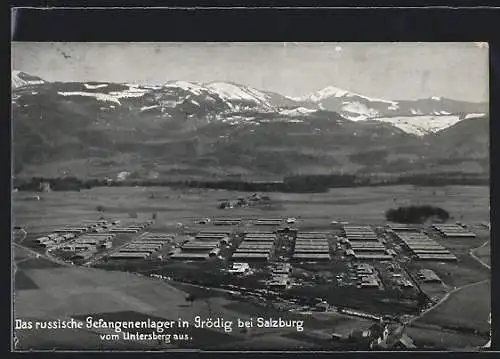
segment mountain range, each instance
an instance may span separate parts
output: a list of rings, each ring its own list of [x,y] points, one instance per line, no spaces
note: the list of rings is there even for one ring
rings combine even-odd
[[[14,139],[14,172],[20,176],[50,176],[73,175],[81,177],[124,176],[144,178],[182,178],[187,177],[214,178],[237,176],[248,178],[276,178],[289,174],[314,173],[381,173],[457,171],[467,173],[489,173],[489,133],[488,104],[460,101],[439,97],[412,100],[385,100],[372,98],[330,86],[317,92],[296,98],[229,82],[198,83],[183,81],[168,81],[160,85],[96,82],[51,82],[20,71],[12,71],[12,115]]]

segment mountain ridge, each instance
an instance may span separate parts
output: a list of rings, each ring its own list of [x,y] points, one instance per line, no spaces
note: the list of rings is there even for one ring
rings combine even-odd
[[[434,165],[446,169],[459,168],[464,171],[487,172],[488,146],[487,113],[482,113],[483,107],[441,98],[397,103],[403,113],[388,108],[395,102],[375,102],[356,94],[347,98],[340,92],[320,100],[321,105],[294,101],[280,94],[231,83],[217,82],[202,84],[178,80],[159,85],[99,82],[49,82],[24,76],[21,86],[13,86],[12,101],[12,115],[14,123],[14,161],[16,173],[33,174],[43,173],[62,175],[69,173],[96,176],[128,172],[140,177],[157,176],[198,176],[202,177],[240,175],[278,176],[297,173],[362,172],[391,172],[403,170],[428,171]],[[471,131],[473,145],[455,143],[456,148],[467,147],[476,154],[470,158],[459,150],[456,154],[435,140],[426,146],[432,136],[443,136],[447,130],[465,121],[475,123],[458,131]],[[370,152],[377,153],[382,157],[370,161]],[[415,107],[425,108],[419,113],[407,113]],[[424,114],[440,110],[450,114]],[[434,106],[442,103],[449,111]],[[448,161],[443,156],[454,157]]]

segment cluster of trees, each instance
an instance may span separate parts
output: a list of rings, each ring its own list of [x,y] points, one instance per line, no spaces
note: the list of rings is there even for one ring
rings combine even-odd
[[[87,181],[83,181],[75,177],[61,177],[46,179],[42,177],[34,177],[27,181],[14,181],[14,187],[18,188],[21,191],[37,191],[41,189],[41,185],[45,183],[49,184],[51,190],[70,191],[78,190],[92,187],[91,183]]]
[[[428,205],[424,205],[420,206],[415,206],[399,207],[394,209],[390,209],[386,211],[385,215],[387,220],[392,222],[401,223],[421,224],[431,219],[437,219],[440,221],[445,221],[449,219],[449,213],[445,210],[441,208]]]

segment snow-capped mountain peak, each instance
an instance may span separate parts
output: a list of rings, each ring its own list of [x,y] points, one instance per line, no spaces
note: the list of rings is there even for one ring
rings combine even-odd
[[[320,90],[310,94],[303,97],[296,98],[293,100],[300,101],[310,101],[314,103],[319,103],[325,100],[332,98],[346,98],[357,97],[367,101],[374,102],[378,102],[385,103],[389,104],[394,107],[398,105],[398,102],[376,98],[369,97],[353,92],[338,88],[334,86],[328,86]]]
[[[174,80],[176,81],[171,81],[164,85],[164,87],[171,87],[180,88],[186,91],[191,92],[197,95],[200,95],[206,89],[198,83],[179,80]]]
[[[232,83],[224,82],[213,82],[211,83],[205,84],[205,87],[218,94],[222,99],[227,100],[232,100],[245,101],[256,102],[264,105],[268,105],[268,96],[258,90],[245,86],[237,85]]]
[[[297,101],[306,101],[319,102],[327,98],[332,97],[341,97],[350,94],[350,92],[333,86],[328,86],[323,89],[309,94],[301,97],[288,97],[291,99]]]
[[[351,94],[350,92],[333,86],[329,86],[308,96],[308,99],[314,102],[318,102],[329,97],[339,97],[346,96]]]
[[[13,91],[13,102],[19,107],[29,106],[19,96],[31,96],[40,93],[36,87],[40,86],[41,94],[45,91],[53,91],[67,101],[97,101],[99,108],[114,109],[121,108],[121,112],[135,109],[139,113],[153,114],[163,118],[173,118],[180,113],[210,122],[228,120],[232,123],[258,121],[259,115],[266,119],[296,121],[303,118],[323,116],[325,112],[335,112],[345,119],[352,121],[374,121],[383,122],[399,128],[405,132],[420,135],[439,131],[451,126],[469,116],[484,117],[488,110],[487,104],[478,104],[451,100],[435,96],[414,100],[403,100],[395,101],[372,98],[332,86],[327,86],[321,90],[300,98],[287,97],[280,94],[230,82],[219,81],[207,83],[180,80],[164,82],[160,85],[140,85],[128,83],[106,83],[102,82],[72,83],[57,82],[53,84],[31,75],[18,71],[12,71],[12,89],[22,87],[19,91],[20,95]],[[24,85],[34,87],[25,89]]]
[[[21,71],[13,70],[11,76],[12,82],[11,80],[12,86],[13,89],[25,86],[42,84],[46,82],[45,81],[38,77],[27,74]]]

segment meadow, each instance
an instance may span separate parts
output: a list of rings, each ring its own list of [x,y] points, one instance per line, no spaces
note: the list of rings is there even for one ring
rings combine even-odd
[[[269,209],[262,207],[248,207],[223,210],[217,208],[217,204],[222,200],[248,196],[252,194],[224,190],[156,188],[134,187],[103,187],[77,192],[50,192],[41,194],[41,201],[31,200],[32,194],[27,192],[13,193],[13,215],[14,225],[24,226],[28,231],[35,232],[48,231],[56,227],[83,219],[92,219],[101,216],[113,218],[127,218],[137,215],[150,217],[156,212],[158,226],[174,228],[179,222],[188,227],[193,225],[193,219],[209,217],[239,217],[246,218],[269,217],[294,218],[298,219],[298,226],[319,228],[330,227],[331,220],[340,220],[356,223],[379,224],[385,223],[385,211],[390,208],[409,205],[428,204],[446,209],[452,217],[467,223],[489,221],[489,187],[473,186],[427,187],[400,186],[340,188],[332,189],[327,193],[309,194],[267,193],[274,203],[280,204]]]

